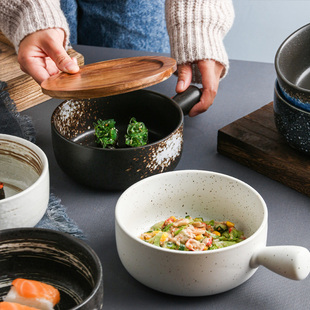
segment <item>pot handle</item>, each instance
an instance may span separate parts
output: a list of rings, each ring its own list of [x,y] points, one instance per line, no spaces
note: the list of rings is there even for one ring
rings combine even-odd
[[[197,104],[200,100],[201,94],[202,96],[202,92],[198,87],[191,85],[185,90],[185,91],[176,95],[172,98],[174,101],[178,103],[182,110],[184,115],[188,115],[189,112],[195,104]]]
[[[305,279],[308,275],[310,271],[310,253],[308,249],[300,246],[269,246],[271,247],[266,247],[260,250],[252,256],[250,263],[251,268],[256,268],[261,265],[278,274],[290,279],[295,280],[301,280]]]

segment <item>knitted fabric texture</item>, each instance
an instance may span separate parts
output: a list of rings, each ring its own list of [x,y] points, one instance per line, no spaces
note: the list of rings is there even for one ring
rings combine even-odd
[[[40,30],[51,28],[62,28],[66,34],[64,45],[67,49],[69,41],[69,28],[66,20],[60,8],[59,0],[1,0],[0,7],[0,28],[6,37],[11,41],[15,48],[16,52],[17,52],[21,40],[27,35]]]
[[[233,24],[234,16],[234,12],[233,5],[231,0],[166,0],[166,13],[167,27],[170,39],[171,51],[172,57],[175,58],[178,64],[193,63],[203,59],[212,59],[224,65],[225,69],[222,74],[222,78],[226,75],[229,67],[228,57],[223,43],[223,39]],[[194,63],[193,67],[194,77],[194,82],[200,82],[201,78],[197,67]]]
[[[227,74],[229,66],[228,57],[223,42],[224,37],[231,27],[234,19],[234,12],[232,0],[165,0],[165,12],[162,7],[164,0],[159,0],[155,2],[147,2],[139,0],[114,1],[110,0],[100,1],[83,0],[76,2],[76,0],[67,0],[72,2],[62,6],[69,12],[67,15],[70,22],[75,21],[74,13],[83,20],[83,10],[93,17],[85,19],[84,23],[77,21],[77,36],[83,36],[83,44],[97,45],[120,48],[153,50],[154,51],[165,51],[165,44],[163,45],[165,29],[160,33],[156,33],[156,24],[164,21],[164,13],[165,13],[168,33],[170,38],[171,56],[177,60],[177,64],[192,63],[193,75],[192,83],[201,83],[201,76],[196,64],[197,60],[210,59],[220,62],[224,67],[222,78]],[[63,28],[67,35],[67,42],[70,35],[68,25],[60,8],[58,0],[1,0],[0,21],[0,28],[13,43],[17,51],[20,40],[28,34],[37,30],[55,27]],[[107,20],[106,24],[98,22],[103,18]],[[153,4],[156,14],[150,9]],[[104,36],[108,43],[101,42]],[[140,7],[146,8],[142,13]],[[150,34],[151,40],[146,43]],[[110,13],[109,8],[114,10]],[[77,2],[81,7],[76,6]],[[126,18],[122,13],[126,14]]]

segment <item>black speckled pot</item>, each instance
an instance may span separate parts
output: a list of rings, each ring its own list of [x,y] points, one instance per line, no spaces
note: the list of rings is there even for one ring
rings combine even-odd
[[[122,190],[148,176],[175,169],[180,159],[183,146],[183,127],[184,115],[200,100],[201,92],[199,88],[191,86],[187,91],[176,96],[172,99],[155,92],[144,90],[108,97],[84,100],[71,100],[61,103],[55,110],[51,118],[52,130],[52,140],[55,157],[61,169],[75,180],[90,187],[109,190]],[[111,118],[115,119],[117,128],[119,132],[119,147],[114,149],[105,149],[95,144],[94,123],[99,119],[105,120]],[[138,120],[144,122],[149,131],[149,142],[146,146],[132,148],[125,145],[124,138],[129,121],[132,116]]]
[[[41,281],[54,286],[59,290],[61,299],[58,305],[55,306],[55,310],[99,310],[103,308],[103,279],[101,263],[94,251],[84,242],[70,235],[47,229],[31,228],[0,230],[0,300],[7,294],[10,288],[12,280],[16,278],[23,278]]]
[[[275,58],[275,68],[277,73],[278,83],[292,104],[302,107],[302,103],[306,103],[310,106],[310,64],[309,60],[310,50],[310,23],[293,32],[288,38],[286,38],[277,51]]]
[[[279,86],[276,80],[274,91],[274,104],[273,102],[275,123],[277,128],[279,132],[285,139],[290,146],[306,154],[310,154],[310,112],[305,111],[296,107],[288,102],[284,97]]]

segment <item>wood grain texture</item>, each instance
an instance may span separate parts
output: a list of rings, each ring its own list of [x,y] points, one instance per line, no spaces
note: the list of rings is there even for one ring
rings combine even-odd
[[[172,58],[161,56],[145,56],[141,57],[137,57],[123,58],[99,62],[87,65],[81,67],[79,72],[75,74],[60,73],[49,78],[41,84],[43,93],[56,98],[71,99],[96,98],[109,96],[141,89],[158,83],[163,81],[170,77],[176,69],[176,61]]]
[[[4,34],[0,31],[0,42],[2,42],[11,47],[14,47],[10,40],[7,39]]]
[[[310,196],[310,156],[304,154],[290,147],[278,132],[274,123],[273,108],[272,102],[254,112],[224,127],[218,131],[218,152],[270,178],[280,182],[304,194]]]
[[[3,81],[7,83],[6,89],[9,93],[11,98],[15,103],[18,111],[22,111],[27,109],[40,103],[50,99],[50,96],[46,95],[42,93],[41,88],[30,76],[26,74],[21,70],[17,61],[17,56],[13,47],[10,41],[0,32],[0,81]],[[73,49],[69,49],[68,54],[72,57],[76,57],[79,65],[84,65],[84,57]]]

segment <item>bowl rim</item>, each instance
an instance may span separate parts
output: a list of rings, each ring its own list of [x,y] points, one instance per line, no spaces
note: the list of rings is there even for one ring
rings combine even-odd
[[[308,114],[310,117],[310,111],[307,111],[295,106],[286,100],[283,96],[279,90],[280,88],[280,86],[278,82],[278,79],[276,79],[274,86],[274,91],[276,95],[280,98],[282,102],[289,106],[291,108],[298,111],[299,112],[304,114]]]
[[[148,177],[137,182],[124,191],[118,199],[116,204],[115,211],[115,222],[119,227],[128,237],[137,242],[141,245],[146,246],[155,251],[162,251],[168,255],[215,255],[222,252],[230,251],[233,249],[241,247],[250,242],[254,239],[260,234],[262,234],[266,226],[268,231],[268,209],[266,203],[262,197],[253,187],[241,180],[226,174],[211,171],[203,170],[195,170],[192,169],[188,170],[180,170],[170,171]],[[143,186],[145,183],[149,182],[154,179],[160,178],[164,175],[171,174],[189,174],[187,173],[198,174],[215,175],[227,178],[231,180],[239,183],[247,188],[255,194],[259,199],[262,205],[264,214],[263,215],[263,219],[260,225],[256,231],[252,235],[241,242],[230,246],[218,249],[207,251],[185,251],[173,250],[160,247],[150,244],[142,240],[138,236],[134,236],[128,233],[123,225],[119,223],[120,211],[120,203],[124,196],[130,191],[134,189],[139,186]]]
[[[5,134],[1,134],[0,132],[0,143],[2,139],[3,140],[7,140],[14,143],[19,143],[23,145],[24,146],[28,147],[38,155],[42,162],[43,168],[41,173],[36,181],[24,190],[20,192],[9,197],[5,198],[2,200],[0,200],[0,206],[5,203],[12,200],[18,199],[20,196],[25,195],[29,192],[32,191],[35,186],[40,183],[46,178],[48,178],[49,172],[49,165],[47,157],[43,150],[35,144],[28,140],[16,136]]]
[[[163,142],[167,140],[177,132],[181,128],[184,123],[184,114],[181,107],[171,98],[161,93],[150,90],[141,89],[134,92],[139,92],[152,93],[160,96],[164,99],[170,101],[178,110],[180,118],[178,123],[176,127],[167,135],[159,140],[155,141],[156,142],[149,143],[143,146],[135,147],[122,147],[113,149],[84,145],[82,145],[67,138],[60,133],[56,128],[54,119],[57,111],[68,101],[73,101],[78,102],[84,100],[89,100],[87,99],[70,99],[62,101],[54,110],[51,117],[51,123],[52,131],[60,138],[64,141],[82,149],[97,150],[102,152],[106,152],[106,151],[110,152],[121,151],[130,152],[146,148],[152,148],[153,146]],[[90,98],[90,100],[94,100],[99,98]],[[127,95],[125,93],[119,95]]]
[[[72,310],[79,309],[91,300],[91,299],[100,288],[101,285],[103,285],[103,268],[100,260],[98,256],[92,247],[83,240],[66,233],[59,231],[51,229],[46,228],[30,227],[24,227],[22,228],[12,228],[0,230],[0,236],[4,234],[8,234],[12,233],[17,232],[22,235],[27,234],[31,236],[33,232],[38,233],[42,232],[44,235],[53,234],[76,244],[86,250],[94,261],[99,270],[99,275],[98,280],[95,284],[95,286],[92,290],[88,297],[80,304],[68,310]],[[4,241],[2,237],[0,243]]]
[[[292,33],[288,36],[286,38],[281,44],[278,49],[275,56],[274,63],[275,69],[278,76],[278,78],[282,79],[284,82],[292,88],[302,92],[307,93],[310,95],[310,89],[303,88],[289,81],[283,74],[280,68],[279,63],[280,54],[283,49],[288,43],[291,40],[296,36],[303,30],[306,28],[310,28],[310,23],[307,24],[299,28]]]

